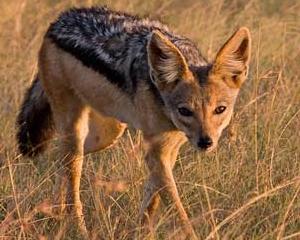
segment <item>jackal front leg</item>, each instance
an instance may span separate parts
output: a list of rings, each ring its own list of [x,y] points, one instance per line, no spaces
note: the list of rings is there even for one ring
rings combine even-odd
[[[184,225],[185,230],[189,236],[196,238],[193,228],[190,223],[186,212],[181,202],[173,175],[172,170],[175,163],[179,148],[184,143],[185,139],[180,132],[175,131],[161,134],[158,136],[145,138],[147,146],[147,153],[145,158],[150,174],[149,178],[145,186],[144,193],[144,198],[141,210],[143,222],[148,221],[150,225],[153,223],[153,218],[156,210],[159,204],[159,195],[163,201],[168,200],[172,201],[174,204]]]

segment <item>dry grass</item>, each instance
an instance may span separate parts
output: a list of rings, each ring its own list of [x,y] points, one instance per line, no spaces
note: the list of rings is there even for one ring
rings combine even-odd
[[[51,201],[56,169],[55,162],[59,160],[49,152],[34,160],[23,158],[17,154],[15,139],[15,117],[25,90],[36,73],[37,53],[44,33],[50,21],[54,19],[60,11],[71,6],[88,5],[105,3],[114,8],[161,19],[178,32],[190,37],[196,41],[205,55],[212,59],[220,44],[239,26],[244,25],[250,27],[253,38],[253,55],[249,80],[244,86],[237,104],[235,116],[229,129],[221,141],[217,152],[208,156],[196,152],[188,145],[183,148],[175,169],[175,174],[183,202],[190,214],[199,238],[204,239],[300,239],[300,233],[300,86],[299,82],[300,44],[300,6],[299,1],[265,0],[206,1],[180,0],[151,1],[135,0],[110,1],[76,0],[55,1],[45,0],[5,0],[0,2],[0,137],[0,239],[78,239],[75,229],[66,230],[66,223],[59,221],[60,217],[56,215]],[[138,228],[137,217],[142,194],[141,187],[147,175],[142,159],[141,140],[139,133],[128,131],[117,145],[113,149],[86,157],[84,175],[82,181],[82,199],[84,203],[86,220],[93,239],[132,239]],[[155,233],[158,239],[181,239],[180,225],[171,206],[165,206],[161,211],[161,215]]]

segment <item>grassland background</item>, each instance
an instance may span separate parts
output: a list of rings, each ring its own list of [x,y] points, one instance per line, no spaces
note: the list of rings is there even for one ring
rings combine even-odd
[[[208,59],[213,60],[214,55],[221,45],[238,26],[246,26],[250,28],[253,40],[252,58],[249,78],[243,87],[237,103],[235,116],[229,128],[225,133],[216,152],[207,156],[194,151],[188,144],[184,146],[174,170],[182,200],[193,222],[200,239],[300,239],[300,86],[299,81],[300,65],[300,2],[289,0],[249,0],[215,0],[209,1],[201,0],[167,0],[163,1],[123,0],[110,1],[76,0],[1,0],[0,6],[0,239],[80,239],[74,230],[66,231],[63,224],[59,225],[55,215],[51,210],[51,200],[56,170],[55,164],[58,160],[51,152],[55,145],[47,153],[35,160],[24,158],[17,153],[15,138],[15,118],[25,90],[29,85],[37,71],[37,54],[44,34],[50,22],[56,18],[59,12],[72,6],[89,6],[99,4],[106,4],[112,8],[162,20],[177,32],[187,36],[194,40]],[[139,132],[128,131],[115,147],[98,154],[94,154],[86,157],[82,182],[82,196],[87,223],[94,239],[131,239],[137,228],[139,205],[142,198],[142,186],[147,174],[142,158],[141,136]],[[176,217],[176,213],[169,204],[163,207],[156,231],[156,238],[161,239],[181,239],[181,226]]]

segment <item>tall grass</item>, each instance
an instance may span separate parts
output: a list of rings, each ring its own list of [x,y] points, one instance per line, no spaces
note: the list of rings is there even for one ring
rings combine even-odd
[[[16,149],[15,134],[15,118],[24,93],[37,71],[37,55],[43,36],[50,22],[63,10],[73,6],[89,6],[99,4],[106,4],[112,8],[162,20],[177,32],[189,37],[196,42],[204,54],[211,60],[220,46],[238,26],[246,26],[250,28],[253,40],[253,45],[250,75],[239,96],[235,115],[216,152],[209,155],[203,155],[193,150],[188,144],[183,147],[174,171],[182,200],[189,213],[199,238],[204,239],[300,239],[300,86],[299,82],[300,44],[300,5],[298,0],[281,1],[277,0],[241,0],[229,1],[225,0],[201,1],[185,0],[146,1],[140,0],[98,1],[88,0],[43,1],[34,0],[5,0],[0,2],[0,199],[0,239],[80,239],[75,229],[67,229],[66,225],[55,212],[52,200],[57,161],[52,151],[56,144],[44,155],[34,160],[21,157]],[[81,192],[87,224],[93,239],[131,239],[138,234],[138,213],[142,195],[142,185],[148,174],[143,162],[142,140],[139,132],[127,131],[124,136],[114,148],[86,157]],[[162,207],[155,234],[158,239],[182,239],[181,226],[171,205]]]

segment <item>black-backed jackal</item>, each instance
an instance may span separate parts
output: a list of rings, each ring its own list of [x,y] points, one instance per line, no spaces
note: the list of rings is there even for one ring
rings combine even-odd
[[[73,9],[63,13],[50,27],[45,35],[39,55],[39,68],[37,77],[27,93],[18,117],[18,139],[20,151],[25,155],[33,156],[41,152],[55,130],[60,136],[60,145],[61,163],[64,167],[60,174],[67,179],[68,192],[67,203],[72,205],[78,218],[79,226],[85,231],[80,194],[80,180],[84,154],[98,151],[112,145],[122,134],[127,124],[142,131],[147,152],[145,160],[149,170],[149,177],[145,185],[144,198],[141,209],[142,217],[150,223],[161,199],[169,198],[173,201],[187,232],[194,236],[193,229],[179,197],[172,171],[180,146],[187,140],[197,148],[208,152],[214,149],[223,130],[229,123],[240,87],[246,78],[249,64],[251,43],[250,34],[247,28],[242,27],[233,34],[220,50],[212,63],[208,63],[191,40],[175,34],[159,22],[140,18],[100,7],[87,9]]]

